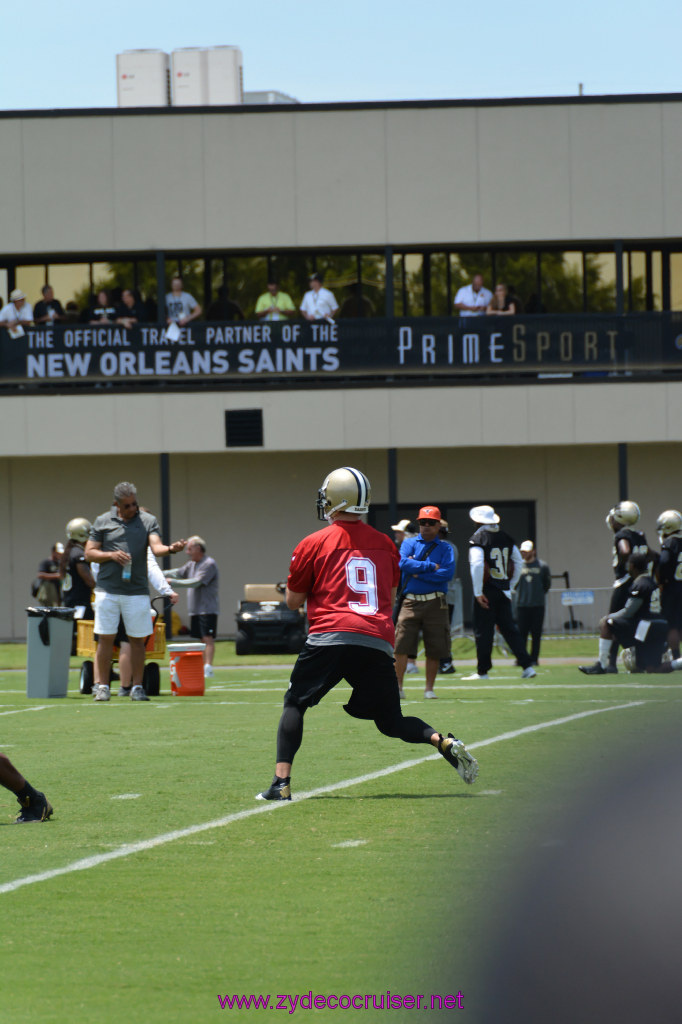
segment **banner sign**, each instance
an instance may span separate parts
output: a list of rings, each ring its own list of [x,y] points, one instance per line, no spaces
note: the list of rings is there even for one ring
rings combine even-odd
[[[593,590],[566,590],[561,593],[561,604],[566,607],[590,605],[594,605],[595,596]]]
[[[194,323],[181,329],[178,340],[167,339],[164,327],[143,324],[129,330],[120,325],[61,325],[27,328],[23,336],[14,338],[0,325],[0,382],[30,385],[115,381],[119,382],[186,381],[237,382],[247,379],[300,378],[490,376],[627,373],[640,370],[674,370],[682,367],[682,320],[677,313],[620,316],[556,316],[372,319],[345,319],[334,322],[270,322]]]

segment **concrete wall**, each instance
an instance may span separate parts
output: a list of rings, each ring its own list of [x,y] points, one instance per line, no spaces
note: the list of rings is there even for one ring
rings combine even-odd
[[[584,445],[626,442],[675,442],[682,438],[682,383],[597,383],[555,384],[390,388],[331,390],[118,394],[3,397],[0,403],[0,457],[159,453],[225,452],[225,410],[262,408],[265,451],[286,452],[438,447],[454,449],[491,446]]]
[[[204,536],[221,572],[221,636],[233,633],[235,608],[246,582],[270,582],[285,578],[292,549],[302,536],[320,527],[315,512],[317,490],[328,470],[344,464],[358,465],[371,477],[374,504],[388,503],[387,455],[377,448],[340,448],[314,451],[177,453],[170,456],[171,522],[171,539],[197,532]],[[425,500],[473,504],[484,500],[536,502],[538,549],[556,572],[569,570],[573,587],[610,586],[610,538],[603,516],[619,497],[616,445],[440,446],[435,435],[431,441],[398,451],[399,501],[417,509]],[[0,458],[0,529],[6,539],[7,564],[0,599],[0,638],[23,638],[30,583],[40,560],[48,555],[53,541],[62,538],[66,521],[79,514],[92,519],[107,508],[114,484],[123,478],[136,482],[141,502],[156,512],[160,511],[158,455],[109,455]],[[656,517],[665,507],[682,507],[682,496],[675,467],[681,463],[682,443],[630,444],[630,495],[642,505],[644,528],[653,542]],[[182,596],[179,610],[184,617],[186,604]]]
[[[579,101],[551,105],[472,106],[195,113],[180,112],[133,114],[123,111],[57,117],[9,116],[2,120],[0,223],[3,250],[8,253],[50,253],[316,246],[498,242],[679,237],[682,233],[682,199],[678,185],[682,140],[682,101],[598,103]]]

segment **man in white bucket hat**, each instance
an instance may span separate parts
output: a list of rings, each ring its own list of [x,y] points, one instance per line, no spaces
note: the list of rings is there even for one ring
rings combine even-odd
[[[25,293],[16,287],[10,294],[8,303],[0,312],[0,322],[11,331],[17,332],[19,328],[22,328],[18,333],[23,333],[23,327],[31,325],[33,321],[33,309],[26,299]]]
[[[471,509],[469,515],[478,528],[469,541],[469,561],[474,595],[473,624],[477,655],[477,672],[465,678],[470,680],[487,679],[492,665],[492,650],[496,625],[522,670],[522,678],[533,678],[536,674],[512,615],[511,591],[520,577],[524,561],[513,538],[500,528],[500,518],[491,505],[480,505]]]

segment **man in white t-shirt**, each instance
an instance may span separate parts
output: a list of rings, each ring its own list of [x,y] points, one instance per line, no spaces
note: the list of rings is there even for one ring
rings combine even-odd
[[[319,272],[315,272],[309,277],[311,289],[305,293],[299,309],[308,321],[313,321],[325,319],[332,319],[338,312],[338,304],[332,292],[323,287],[323,275]]]
[[[33,321],[33,309],[26,299],[25,294],[19,289],[15,289],[11,292],[9,303],[0,310],[0,322],[11,331],[17,330],[17,328],[31,325]]]
[[[482,274],[475,274],[471,283],[459,289],[455,296],[454,307],[462,317],[477,316],[483,315],[492,299],[492,293],[484,287]]]
[[[173,277],[171,284],[171,292],[166,295],[167,324],[176,322],[180,328],[189,322],[201,316],[202,308],[190,294],[183,291],[183,279],[178,275]]]

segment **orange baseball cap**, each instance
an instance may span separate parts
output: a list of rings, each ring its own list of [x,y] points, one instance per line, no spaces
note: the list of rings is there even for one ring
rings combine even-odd
[[[428,505],[421,508],[420,509],[417,516],[417,521],[424,520],[436,520],[440,522],[441,518],[441,513],[438,507]]]

